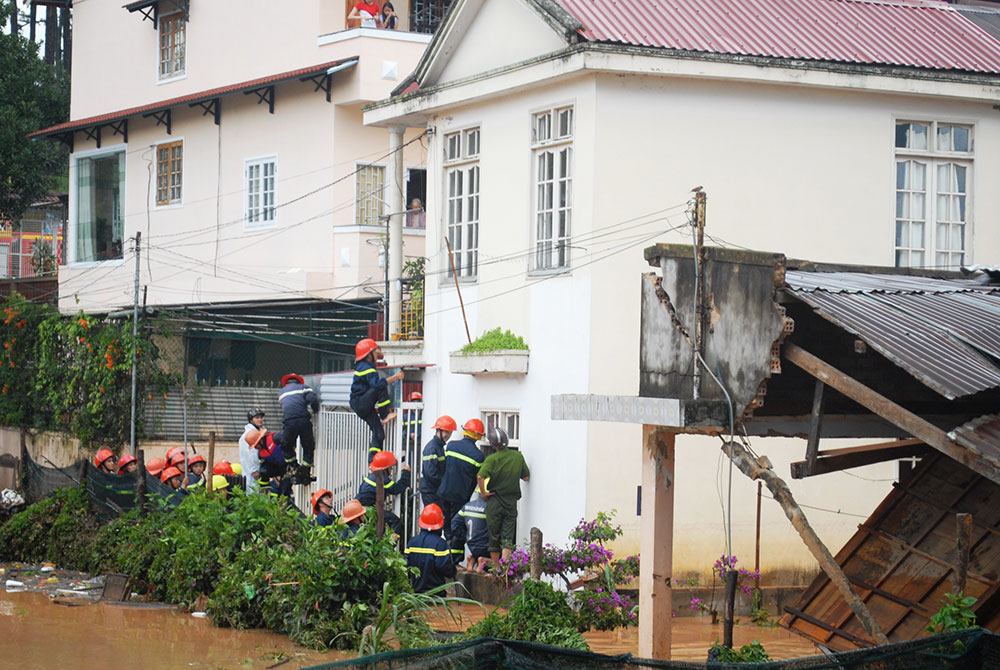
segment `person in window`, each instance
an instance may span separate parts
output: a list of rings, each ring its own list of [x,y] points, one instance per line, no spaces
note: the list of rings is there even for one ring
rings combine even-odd
[[[415,198],[411,201],[409,209],[406,215],[406,227],[412,228],[425,229],[425,213],[422,202],[419,198]]]
[[[347,18],[351,20],[360,20],[360,27],[365,28],[378,28],[378,18],[380,14],[377,2],[366,2],[363,0],[359,0],[352,9]]]
[[[392,3],[387,1],[382,6],[381,18],[382,28],[389,30],[395,30],[397,26],[398,18],[394,10]]]

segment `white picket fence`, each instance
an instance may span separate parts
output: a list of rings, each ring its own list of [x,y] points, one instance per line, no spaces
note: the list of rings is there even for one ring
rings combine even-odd
[[[325,489],[332,491],[334,512],[339,512],[348,501],[355,498],[361,482],[368,473],[368,449],[372,433],[367,425],[349,409],[325,406],[320,409],[317,432],[314,473],[318,480],[310,487],[295,487],[296,505],[305,513],[312,514],[309,502],[313,491]],[[412,466],[412,488],[405,493],[391,497],[390,508],[404,520],[405,540],[417,532],[416,520],[419,514],[419,471],[421,460],[421,449],[423,403],[405,402],[397,410],[397,416],[386,428],[387,435],[385,449],[395,453],[398,460]],[[401,472],[397,466],[396,477]]]

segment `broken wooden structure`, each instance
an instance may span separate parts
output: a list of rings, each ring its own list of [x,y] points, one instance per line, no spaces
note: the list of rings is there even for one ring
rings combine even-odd
[[[553,419],[618,421],[644,424],[640,597],[640,656],[669,659],[674,436],[681,433],[730,435],[730,409],[738,431],[751,436],[796,436],[805,439],[804,460],[793,465],[791,476],[799,478],[914,456],[925,457],[922,465],[893,492],[836,558],[809,533],[807,521],[790,494],[780,503],[824,571],[797,606],[786,611],[782,624],[830,648],[843,649],[920,636],[941,595],[952,590],[956,581],[956,513],[972,514],[967,592],[980,598],[975,607],[983,626],[1000,629],[1000,595],[997,590],[1000,513],[1000,480],[1000,419],[990,416],[1000,409],[1000,278],[991,272],[968,275],[893,268],[824,266],[761,252],[658,244],[646,250],[645,257],[658,272],[643,276],[639,397],[553,395]],[[784,483],[764,459],[742,454],[742,471],[780,490]],[[823,438],[871,439],[871,445],[822,451]],[[723,448],[737,454],[738,444]]]

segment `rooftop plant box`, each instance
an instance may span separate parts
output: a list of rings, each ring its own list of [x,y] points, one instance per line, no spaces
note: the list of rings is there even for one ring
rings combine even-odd
[[[450,372],[460,374],[483,375],[527,375],[529,351],[527,345],[521,337],[514,335],[509,331],[502,332],[497,328],[487,332],[461,350],[450,354]]]

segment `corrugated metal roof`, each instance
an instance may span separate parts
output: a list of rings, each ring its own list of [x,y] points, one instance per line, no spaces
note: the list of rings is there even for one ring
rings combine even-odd
[[[158,102],[81,119],[62,123],[30,133],[28,137],[44,137],[95,126],[101,126],[145,113],[150,113],[211,100],[222,96],[255,89],[270,85],[317,75],[334,66],[358,59],[357,57],[350,57],[295,70],[169,99]]]
[[[556,0],[584,26],[579,34],[587,40],[702,52],[824,61],[906,66],[932,69],[1000,73],[1000,43],[946,3],[933,0],[652,0],[640,3],[628,3],[615,0]]]
[[[982,416],[958,427],[949,433],[950,438],[977,453],[1000,463],[1000,415],[995,414]]]
[[[950,400],[1000,386],[1000,286],[983,284],[970,280],[953,280],[891,275],[867,275],[859,273],[818,273],[787,271],[786,287],[791,293],[817,310],[820,315],[857,336],[926,385]]]

